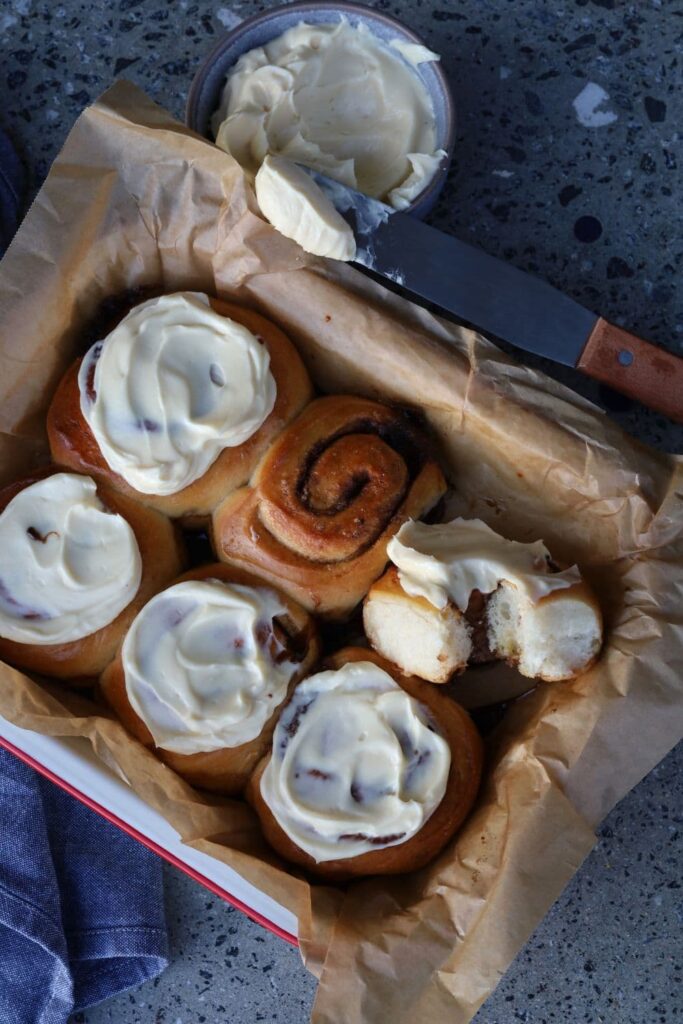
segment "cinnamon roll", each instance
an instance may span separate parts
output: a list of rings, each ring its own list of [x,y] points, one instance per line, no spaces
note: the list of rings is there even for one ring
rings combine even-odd
[[[233,795],[242,791],[251,772],[268,748],[279,709],[294,685],[310,668],[320,652],[313,619],[292,600],[252,575],[215,563],[187,573],[142,608],[129,630],[115,659],[100,678],[101,693],[128,730],[191,784]]]
[[[0,658],[22,668],[83,684],[99,674],[112,658],[130,622],[143,604],[183,569],[182,545],[173,525],[158,512],[144,507],[89,477],[53,469],[13,484],[0,491]]]
[[[466,711],[444,694],[416,678],[404,676],[373,652],[349,647],[330,658],[325,670],[309,677],[297,686],[274,731],[272,752],[260,763],[245,792],[258,814],[267,840],[282,857],[328,880],[338,881],[363,875],[398,873],[418,869],[435,857],[464,821],[476,797],[482,769],[482,743]]]
[[[46,424],[54,461],[104,480],[124,493],[172,517],[206,517],[225,494],[246,483],[266,447],[309,400],[312,393],[309,377],[292,343],[274,324],[248,309],[200,293],[185,292],[151,298],[132,308],[115,327],[67,370],[51,403]]]
[[[543,542],[524,544],[502,538],[480,520],[459,519],[443,524],[406,523],[388,545],[388,553],[394,565],[371,589],[364,604],[364,628],[374,648],[402,669],[441,684],[473,662],[498,658],[505,660],[526,677],[547,681],[568,680],[587,670],[598,657],[602,643],[602,616],[597,600],[576,566],[560,571],[555,567]]]
[[[313,401],[281,435],[265,455],[248,488],[236,492],[219,505],[213,516],[213,537],[218,557],[230,564],[253,569],[297,599],[306,608],[328,618],[341,618],[352,610],[385,567],[387,542],[407,519],[428,513],[447,489],[442,472],[428,453],[427,441],[403,413],[376,402],[353,396],[330,396]]]

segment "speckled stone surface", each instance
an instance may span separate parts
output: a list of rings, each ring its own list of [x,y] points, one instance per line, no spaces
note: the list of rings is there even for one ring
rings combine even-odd
[[[454,91],[459,125],[455,162],[432,221],[457,235],[542,276],[609,319],[679,353],[683,352],[683,303],[680,283],[683,241],[680,229],[683,10],[680,0],[418,0],[379,0],[371,6],[403,18],[440,54]],[[39,185],[77,113],[118,76],[127,77],[180,117],[194,69],[222,32],[269,5],[247,0],[223,4],[182,0],[113,0],[106,4],[69,0],[0,0],[1,91],[0,122],[14,133]],[[660,448],[683,451],[683,428],[673,429],[666,420],[581,377],[578,373],[545,363],[545,369],[607,407],[625,427]],[[592,112],[590,83],[608,97]]]
[[[626,798],[599,827],[597,846],[475,1018],[473,1024],[603,1024],[675,1024],[683,1015],[683,893],[681,874],[681,846],[683,830],[683,744]],[[298,953],[170,867],[166,873],[168,918],[171,935],[171,965],[160,979],[73,1018],[72,1024],[252,1024],[257,1021],[306,1024],[315,992],[315,982],[300,965]]]
[[[683,354],[682,235],[680,227],[683,103],[683,7],[678,0],[380,0],[372,6],[403,18],[441,55],[455,93],[459,126],[456,156],[448,183],[432,219],[435,224],[546,279],[611,320]],[[600,829],[600,843],[476,1018],[477,1024],[605,1022],[609,1024],[668,1024],[683,1016],[681,855],[680,830],[683,813],[683,750],[674,753],[615,810]],[[12,133],[32,173],[33,189],[37,188],[79,111],[119,75],[131,79],[180,117],[194,68],[222,31],[268,5],[249,2],[190,2],[186,0],[113,0],[106,4],[69,0],[0,0],[0,124]],[[78,1017],[79,1024],[209,1024],[268,1021],[296,1024],[307,1019],[315,988],[292,949],[169,868],[167,891],[174,963],[160,980]],[[567,371],[545,364],[547,370],[606,406],[627,429],[661,449],[683,451],[683,429]]]

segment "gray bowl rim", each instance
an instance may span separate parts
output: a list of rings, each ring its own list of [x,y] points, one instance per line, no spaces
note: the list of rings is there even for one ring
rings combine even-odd
[[[417,44],[425,46],[424,40],[413,30],[398,19],[353,0],[341,0],[335,3],[327,3],[322,0],[297,0],[290,4],[280,4],[251,16],[243,21],[233,29],[221,35],[199,66],[192,80],[188,94],[185,111],[185,124],[192,130],[214,142],[210,136],[198,130],[195,114],[200,94],[208,71],[227,48],[245,32],[254,26],[268,22],[280,14],[292,12],[303,14],[326,8],[351,16],[359,16],[382,23]],[[435,203],[445,183],[452,161],[456,128],[455,105],[451,87],[440,61],[432,63],[443,96],[446,113],[446,133],[442,147],[446,155],[436,173],[429,183],[403,212],[424,215]],[[419,213],[424,206],[424,214]]]

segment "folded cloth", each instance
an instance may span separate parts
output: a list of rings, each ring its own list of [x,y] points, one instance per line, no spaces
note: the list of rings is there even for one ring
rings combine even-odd
[[[167,964],[167,941],[163,907],[161,860],[135,841],[4,750],[0,749],[0,1024],[65,1024],[70,1014],[86,1008],[160,974]]]
[[[64,1024],[72,1012],[79,1011],[158,975],[167,966],[167,940],[163,906],[161,860],[153,854],[0,747],[0,1024]],[[0,255],[8,245],[18,221],[24,187],[24,171],[8,138],[0,130]]]

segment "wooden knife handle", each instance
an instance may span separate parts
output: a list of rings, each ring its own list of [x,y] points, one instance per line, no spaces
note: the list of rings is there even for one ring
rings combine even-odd
[[[683,359],[616,326],[603,319],[599,318],[588,339],[577,364],[578,369],[595,379],[663,414],[676,422],[683,423]]]

